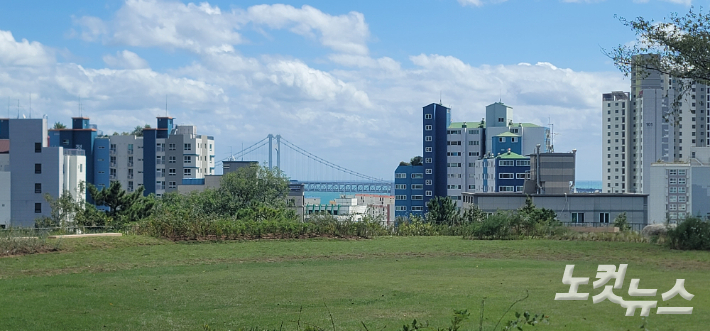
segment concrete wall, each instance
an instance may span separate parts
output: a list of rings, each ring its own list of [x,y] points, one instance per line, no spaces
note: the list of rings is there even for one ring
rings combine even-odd
[[[572,213],[584,213],[584,223],[599,223],[599,213],[609,213],[610,224],[619,214],[626,212],[628,223],[648,223],[648,195],[636,194],[601,194],[538,195],[530,195],[536,207],[550,209],[556,212],[558,219],[563,222],[572,222]],[[524,194],[480,193],[463,193],[464,208],[469,208],[471,204],[475,204],[484,212],[493,213],[497,211],[516,210],[524,206],[526,198]]]
[[[8,171],[0,171],[0,228],[4,227],[8,227],[11,223],[11,173]],[[1,158],[8,155],[7,154],[3,155],[0,155],[0,159]]]
[[[34,225],[34,220],[40,216],[50,216],[50,207],[44,198],[44,194],[47,193],[56,198],[62,193],[63,183],[63,147],[47,147],[47,119],[11,119],[9,125],[10,149],[11,165],[10,163],[12,193],[11,200],[12,210],[11,214],[12,226],[30,227]],[[41,164],[41,174],[35,173],[35,164]],[[35,193],[35,184],[41,184],[41,193]],[[41,149],[38,153],[35,149],[35,143],[40,143]],[[40,204],[41,212],[35,212],[35,204]]]

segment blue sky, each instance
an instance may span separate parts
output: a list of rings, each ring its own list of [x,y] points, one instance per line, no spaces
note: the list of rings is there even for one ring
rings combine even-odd
[[[578,180],[601,179],[600,97],[603,92],[629,89],[628,82],[601,50],[634,41],[634,35],[613,16],[662,19],[672,12],[686,13],[690,5],[700,6],[708,3],[688,0],[610,1],[501,0],[323,1],[266,3],[259,1],[215,1],[196,3],[173,1],[101,1],[29,1],[0,3],[0,98],[24,101],[33,93],[33,112],[47,114],[51,121],[67,122],[76,113],[78,97],[83,98],[85,113],[106,132],[126,131],[138,124],[155,122],[168,95],[177,123],[198,125],[198,133],[215,135],[218,157],[229,153],[229,146],[249,145],[270,133],[278,134],[332,162],[375,177],[390,178],[398,162],[421,153],[421,107],[438,100],[441,92],[444,104],[452,107],[454,121],[476,121],[483,117],[484,106],[500,99],[514,108],[515,120],[544,124],[550,119],[555,124],[557,152],[578,149]]]

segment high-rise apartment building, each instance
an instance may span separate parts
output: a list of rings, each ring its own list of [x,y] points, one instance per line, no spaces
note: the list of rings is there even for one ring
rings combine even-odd
[[[706,85],[694,83],[686,80],[681,82],[689,88],[677,99],[681,81],[660,72],[635,66],[631,73],[631,93],[617,91],[603,94],[602,99],[602,129],[603,191],[607,193],[649,193],[652,178],[650,174],[651,164],[659,162],[687,162],[694,157],[691,148],[708,146],[707,141],[710,136],[708,128],[710,124],[707,114],[710,97]]]

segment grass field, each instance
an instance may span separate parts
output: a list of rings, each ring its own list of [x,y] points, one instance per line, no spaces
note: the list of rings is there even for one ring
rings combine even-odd
[[[61,252],[0,258],[0,330],[200,330],[206,325],[215,330],[236,330],[243,327],[295,330],[309,324],[332,330],[330,314],[337,330],[364,330],[362,323],[370,330],[396,330],[415,319],[428,322],[435,327],[447,327],[454,309],[468,308],[472,316],[464,325],[465,330],[478,330],[478,317],[481,300],[486,297],[484,329],[491,330],[504,310],[529,289],[530,297],[516,306],[513,311],[543,312],[549,315],[551,324],[533,329],[546,330],[639,330],[642,321],[637,312],[635,317],[624,317],[625,309],[609,302],[594,304],[589,301],[554,301],[555,292],[568,292],[569,287],[560,282],[566,264],[576,264],[575,276],[590,276],[590,285],[580,285],[580,292],[599,293],[592,285],[598,264],[629,263],[623,289],[614,291],[626,299],[659,300],[659,306],[694,306],[693,315],[655,315],[655,308],[649,317],[649,330],[708,330],[710,320],[710,253],[674,251],[648,244],[535,240],[519,241],[474,241],[453,237],[385,237],[367,240],[337,240],[331,239],[255,241],[218,243],[176,243],[145,237],[129,236],[117,238],[63,239]],[[665,303],[659,295],[674,286],[676,278],[686,278],[686,289],[696,297],[687,302],[679,296]],[[659,289],[656,298],[632,298],[627,295],[630,278],[641,278],[640,287]]]

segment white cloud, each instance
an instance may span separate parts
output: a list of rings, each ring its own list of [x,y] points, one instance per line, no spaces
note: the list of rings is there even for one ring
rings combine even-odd
[[[83,28],[79,35],[83,40],[92,41],[105,37],[109,42],[132,46],[149,47],[162,47],[170,49],[185,49],[195,53],[233,52],[233,46],[247,42],[240,33],[248,23],[258,28],[265,27],[272,29],[288,29],[292,32],[318,41],[324,46],[339,52],[364,55],[369,52],[366,43],[369,37],[369,30],[362,13],[352,12],[345,15],[333,16],[306,5],[300,8],[282,4],[253,6],[243,10],[224,11],[205,2],[199,4],[157,0],[127,0],[112,20],[105,22],[98,18],[86,16],[74,20],[75,24]]]
[[[110,67],[116,68],[131,69],[142,69],[150,67],[147,62],[136,54],[132,52],[127,50],[122,50],[124,51],[117,52],[115,56],[107,55],[103,56],[103,61]]]
[[[484,5],[485,4],[493,4],[505,2],[508,0],[458,0],[459,3],[463,6],[474,6],[479,7]]]
[[[16,41],[10,31],[4,31],[0,30],[0,66],[42,66],[54,63],[55,59],[53,54],[48,48],[37,42],[30,42],[25,39],[19,42]]]
[[[27,91],[39,91],[33,98],[33,109],[49,114],[51,121],[66,121],[77,112],[77,98],[82,97],[85,114],[105,132],[127,131],[139,124],[154,124],[156,116],[164,113],[165,95],[169,97],[169,111],[179,124],[195,124],[199,132],[215,136],[218,160],[228,152],[228,146],[250,145],[270,133],[277,134],[322,157],[357,171],[389,179],[398,162],[421,153],[421,107],[438,100],[441,93],[445,105],[452,105],[454,121],[478,121],[484,116],[485,106],[499,99],[514,107],[515,120],[545,125],[551,117],[558,135],[558,152],[578,148],[579,171],[593,177],[602,175],[598,160],[601,144],[600,94],[614,90],[626,90],[629,86],[618,73],[584,73],[546,63],[487,66],[473,66],[455,57],[435,54],[411,55],[405,66],[389,57],[370,58],[367,47],[369,29],[360,13],[332,16],[308,6],[297,8],[284,5],[258,6],[228,12],[208,4],[129,0],[110,21],[78,19],[93,24],[75,35],[83,39],[145,47],[188,50],[200,54],[192,64],[160,72],[152,71],[145,60],[127,50],[104,56],[104,61],[110,69],[88,68],[72,63],[57,63],[45,46],[35,42],[15,41],[10,32],[0,31],[0,65],[12,65],[11,70],[0,70],[0,100],[7,97],[25,100]],[[326,57],[330,62],[321,67],[294,58],[263,55],[250,57],[242,55],[234,46],[247,42],[240,32],[249,25],[271,29],[285,29],[317,41],[335,52]]]

